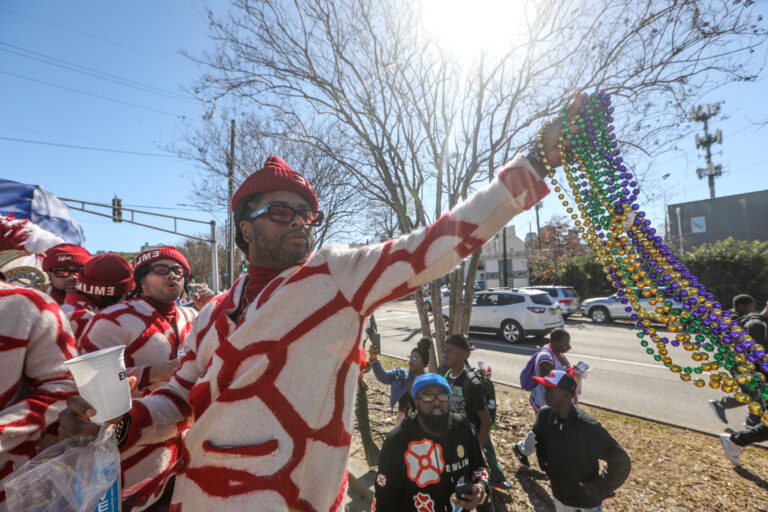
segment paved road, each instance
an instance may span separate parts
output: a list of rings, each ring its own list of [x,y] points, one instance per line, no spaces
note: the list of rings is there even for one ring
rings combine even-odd
[[[599,326],[578,316],[566,322],[566,328],[571,334],[572,350],[566,355],[573,365],[583,359],[591,368],[583,387],[582,402],[714,434],[721,433],[726,426],[717,419],[707,403],[710,399],[722,397],[723,392],[707,388],[697,388],[690,382],[684,382],[660,363],[655,362],[642,348],[632,326],[627,323],[621,323]],[[474,351],[471,360],[473,366],[481,359],[492,365],[494,381],[519,385],[519,374],[531,355],[548,340],[528,338],[524,343],[510,345],[491,335],[471,334],[471,340],[479,348]],[[421,336],[420,326],[414,303],[410,301],[389,303],[379,308],[375,315],[378,328],[382,336],[382,351],[385,355],[406,358]],[[740,431],[747,407],[729,410],[729,427]],[[680,348],[669,350],[676,364],[694,363],[686,351]]]

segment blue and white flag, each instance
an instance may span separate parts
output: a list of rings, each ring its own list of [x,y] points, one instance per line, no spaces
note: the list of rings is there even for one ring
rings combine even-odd
[[[82,245],[85,239],[81,226],[73,219],[67,206],[54,195],[37,185],[29,185],[9,180],[0,179],[0,214],[6,215],[13,214],[14,218],[21,219],[28,219],[33,223],[50,232],[58,235],[66,241],[73,244]]]

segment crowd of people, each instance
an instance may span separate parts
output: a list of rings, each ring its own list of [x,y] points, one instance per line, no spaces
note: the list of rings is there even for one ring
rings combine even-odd
[[[540,143],[549,163],[543,164],[537,151],[511,160],[492,182],[425,229],[381,244],[354,249],[327,247],[313,253],[314,231],[324,220],[313,185],[278,157],[271,157],[242,183],[231,199],[238,247],[248,256],[248,272],[221,295],[197,295],[194,309],[177,304],[190,279],[190,266],[181,251],[168,245],[138,253],[130,263],[117,254],[91,255],[82,247],[61,243],[33,252],[15,233],[16,249],[37,253],[50,286],[46,293],[0,281],[0,357],[5,370],[0,377],[0,481],[59,438],[96,435],[100,426],[90,420],[97,412],[79,395],[63,363],[77,355],[122,345],[134,401],[130,411],[112,420],[121,456],[123,511],[338,511],[343,509],[355,398],[361,362],[361,336],[369,316],[382,304],[408,294],[449,271],[501,229],[516,214],[535,205],[549,190],[543,179],[560,161],[561,124],[555,122],[544,132]],[[492,490],[510,487],[496,458],[491,433],[496,408],[486,373],[467,364],[473,345],[461,334],[447,337],[441,369],[429,374],[430,339],[420,341],[410,354],[409,369],[383,370],[372,348],[369,361],[376,377],[392,386],[391,406],[398,405],[399,422],[383,444],[371,510],[443,512],[457,508],[490,510]],[[551,479],[556,510],[596,510],[627,477],[630,465],[628,455],[600,424],[576,406],[577,377],[564,355],[570,345],[568,333],[557,331],[538,362],[531,402],[537,415],[531,438],[515,448],[522,457],[536,452],[540,465]],[[582,100],[577,96],[566,117],[572,120]]]

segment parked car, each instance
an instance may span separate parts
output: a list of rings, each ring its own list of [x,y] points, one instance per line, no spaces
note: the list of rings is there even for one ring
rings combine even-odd
[[[534,290],[514,290],[500,291],[477,292],[474,297],[471,310],[469,331],[478,332],[494,332],[501,338],[510,343],[516,343],[520,341],[526,336],[546,335],[554,329],[565,325],[559,306],[548,294]],[[443,314],[447,316],[450,309],[446,306],[443,310]]]
[[[542,291],[547,293],[560,305],[562,313],[565,318],[572,314],[581,312],[582,299],[574,288],[566,286],[542,285],[523,287],[522,289],[530,289]]]
[[[620,302],[621,297],[615,294],[608,297],[594,298],[583,300],[581,307],[581,314],[590,318],[596,323],[607,323],[617,319],[629,319],[633,311],[627,311],[626,308],[631,306]],[[638,304],[651,314],[655,314],[655,306],[651,306],[648,298],[640,297]]]
[[[450,299],[450,291],[446,286],[441,289],[441,301],[443,305],[447,304]],[[427,312],[431,313],[433,311],[432,298],[433,297],[429,296],[424,298],[425,305]]]

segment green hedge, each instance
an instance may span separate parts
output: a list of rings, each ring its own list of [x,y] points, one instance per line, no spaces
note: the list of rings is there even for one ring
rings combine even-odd
[[[733,296],[744,292],[756,298],[759,312],[768,298],[768,242],[750,241],[737,241],[732,238],[728,239],[711,244],[702,245],[682,258],[683,262],[707,289],[714,294],[717,300],[723,303],[724,308],[730,309]]]

